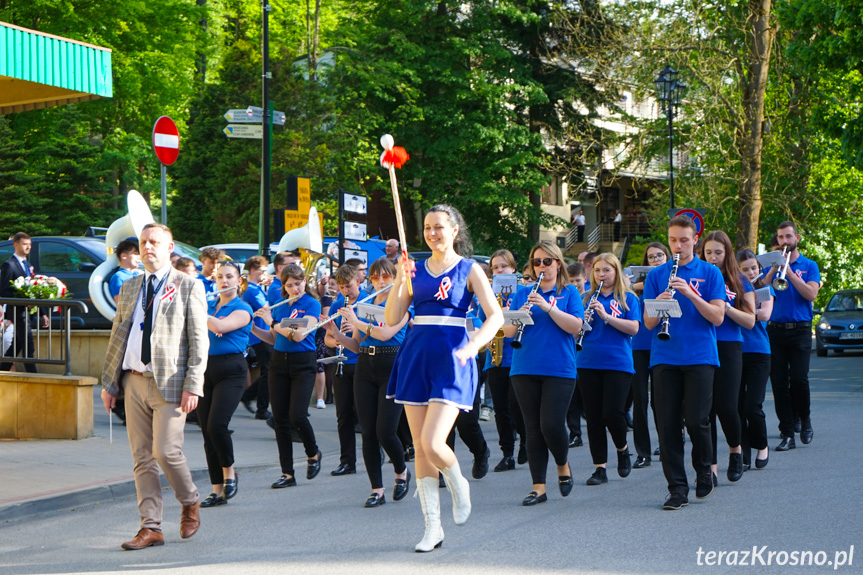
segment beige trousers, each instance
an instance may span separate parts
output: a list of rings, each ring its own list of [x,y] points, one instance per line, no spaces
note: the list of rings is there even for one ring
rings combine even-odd
[[[151,373],[140,376],[124,371],[123,382],[128,437],[134,464],[134,472],[141,528],[161,529],[163,507],[159,468],[160,466],[181,505],[191,505],[198,501],[198,493],[182,449],[184,441],[184,427],[187,416],[180,409],[180,404],[166,402],[156,386]]]

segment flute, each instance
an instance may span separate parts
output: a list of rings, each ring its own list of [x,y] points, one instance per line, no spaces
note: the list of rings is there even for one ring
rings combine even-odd
[[[222,293],[233,290],[238,290],[240,286],[236,286],[232,287],[224,288],[223,289],[207,294],[207,299],[213,299],[214,296],[217,296]]]
[[[336,312],[325,319],[312,326],[300,334],[303,338],[310,333],[326,325],[339,317],[339,313]],[[356,302],[350,306],[354,310],[359,304],[368,302],[376,296],[389,290],[393,287],[393,283],[380,290],[370,295],[363,299]]]

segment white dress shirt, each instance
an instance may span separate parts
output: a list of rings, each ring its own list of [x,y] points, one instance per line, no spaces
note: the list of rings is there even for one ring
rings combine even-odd
[[[144,365],[141,358],[141,348],[143,337],[143,326],[145,315],[142,303],[142,291],[145,298],[148,281],[151,276],[155,276],[154,287],[159,287],[158,291],[154,294],[152,310],[152,316],[154,324],[161,299],[167,287],[166,282],[162,281],[171,269],[170,263],[154,273],[146,272],[140,291],[137,295],[132,318],[132,324],[130,329],[123,362],[123,370],[132,370],[140,372],[152,372],[151,364]]]

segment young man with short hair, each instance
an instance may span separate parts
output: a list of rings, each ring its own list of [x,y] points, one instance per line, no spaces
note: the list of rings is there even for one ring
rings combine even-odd
[[[12,236],[14,252],[0,267],[0,297],[9,298],[19,297],[11,283],[20,277],[29,278],[33,276],[32,270],[28,258],[32,245],[31,237],[23,232],[18,232]],[[7,310],[6,319],[14,321],[14,349],[10,348],[12,357],[19,356],[33,358],[35,351],[32,335],[32,326],[36,319],[36,313],[28,314],[28,306],[17,306],[7,305]],[[37,373],[36,365],[32,363],[24,363],[26,372]],[[0,366],[0,371],[8,371],[13,367],[13,362],[2,362]],[[41,318],[41,327],[48,328],[48,316],[43,314]]]
[[[214,274],[216,265],[224,256],[224,252],[216,248],[210,247],[202,249],[199,259],[202,265],[202,269],[198,279],[202,281],[204,285],[206,294],[210,294],[216,291]]]
[[[114,273],[109,282],[109,290],[116,306],[119,299],[120,288],[124,282],[138,275],[138,267],[140,264],[140,259],[137,241],[127,239],[120,242],[115,249],[115,253],[119,261],[119,269]]]

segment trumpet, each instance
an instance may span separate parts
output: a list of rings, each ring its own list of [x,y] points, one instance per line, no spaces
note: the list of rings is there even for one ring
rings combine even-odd
[[[520,349],[522,346],[521,339],[522,339],[525,327],[525,324],[520,324],[515,337],[511,343],[511,346],[515,349]],[[537,280],[530,292],[529,296],[537,293],[544,276],[544,272],[540,272],[538,276]],[[528,305],[528,312],[533,305]]]
[[[772,283],[773,288],[777,291],[783,291],[787,290],[789,282],[786,278],[786,276],[790,263],[791,252],[788,250],[788,246],[784,246],[782,254],[785,258],[785,262],[782,267],[778,277],[775,278]]]
[[[576,351],[581,351],[583,347],[583,340],[587,332],[592,330],[590,323],[594,314],[592,304],[597,301],[604,283],[600,280],[595,292],[592,295],[588,303],[587,309],[580,333],[576,341]]]
[[[679,253],[675,253],[673,259],[673,265],[669,279],[669,283],[667,288],[665,291],[673,296],[676,291],[671,286],[671,282],[675,279],[678,272],[680,255]],[[660,331],[657,336],[660,340],[665,341],[669,340],[671,337],[669,329],[670,329],[670,317],[666,314],[662,319]]]
[[[339,313],[337,312],[312,326],[300,334],[304,337],[322,327],[333,321],[339,317]],[[349,307],[355,309],[359,304],[368,302],[378,295],[391,289],[394,284],[390,284],[382,289],[370,295],[363,299],[356,302]]]

